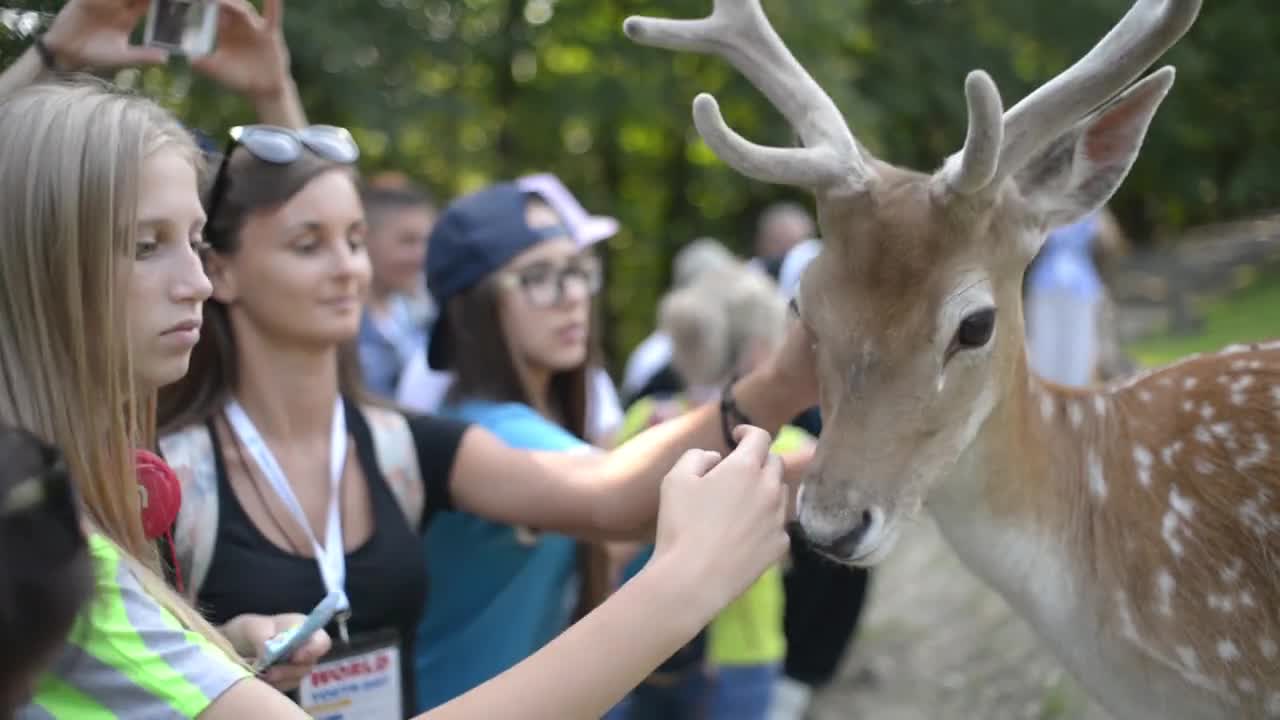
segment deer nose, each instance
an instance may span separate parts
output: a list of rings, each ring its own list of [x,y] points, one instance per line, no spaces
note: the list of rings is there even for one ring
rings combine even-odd
[[[869,540],[873,541],[879,537],[884,526],[885,514],[879,507],[872,506],[864,510],[855,525],[843,534],[826,543],[817,543],[818,549],[832,557],[840,559],[855,559],[867,553],[861,551],[862,546]]]

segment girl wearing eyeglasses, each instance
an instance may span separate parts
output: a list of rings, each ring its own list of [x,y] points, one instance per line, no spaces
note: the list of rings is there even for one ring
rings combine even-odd
[[[580,245],[572,228],[550,203],[561,202],[507,181],[460,199],[445,210],[428,241],[427,285],[442,314],[433,327],[428,356],[432,370],[452,372],[455,378],[441,412],[445,416],[479,425],[513,447],[556,452],[589,452],[587,414],[593,329],[592,303],[602,284],[602,268],[591,248]],[[527,657],[561,632],[578,612],[591,609],[608,591],[608,560],[601,546],[581,545],[567,536],[489,520],[464,512],[446,512],[435,518],[426,535],[427,566],[432,590],[418,637],[417,664],[420,709],[429,710],[465,693]]]

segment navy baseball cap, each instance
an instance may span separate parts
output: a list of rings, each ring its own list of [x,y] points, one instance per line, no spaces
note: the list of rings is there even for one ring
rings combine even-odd
[[[503,182],[463,197],[450,204],[436,222],[429,236],[426,269],[427,288],[440,312],[432,330],[428,345],[428,364],[433,370],[450,370],[448,301],[478,285],[517,255],[542,241],[557,237],[573,237],[566,227],[559,225],[533,229],[525,221],[527,200],[535,193],[524,190],[514,182]]]

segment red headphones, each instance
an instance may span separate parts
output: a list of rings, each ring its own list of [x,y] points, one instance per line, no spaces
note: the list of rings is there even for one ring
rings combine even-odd
[[[153,453],[145,450],[135,450],[135,461],[142,511],[142,522],[146,536],[152,540],[161,538],[173,527],[181,506],[181,486],[176,474],[165,461]]]
[[[172,468],[160,457],[148,451],[139,449],[135,451],[135,464],[140,498],[142,522],[145,534],[150,541],[166,538],[175,574],[174,580],[179,592],[183,591],[181,572],[172,535],[172,531],[181,507],[182,494],[180,482]]]

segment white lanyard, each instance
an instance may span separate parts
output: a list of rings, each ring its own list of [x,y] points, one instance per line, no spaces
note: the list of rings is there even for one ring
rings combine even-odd
[[[274,455],[238,401],[232,399],[225,408],[228,421],[242,444],[252,456],[269,484],[305,532],[312,545],[322,579],[328,592],[342,592],[338,620],[343,641],[347,642],[346,620],[350,613],[349,601],[345,593],[345,556],[340,507],[340,486],[345,464],[348,442],[343,401],[340,396],[335,403],[332,425],[330,453],[330,491],[325,544],[319,543],[301,506]]]

